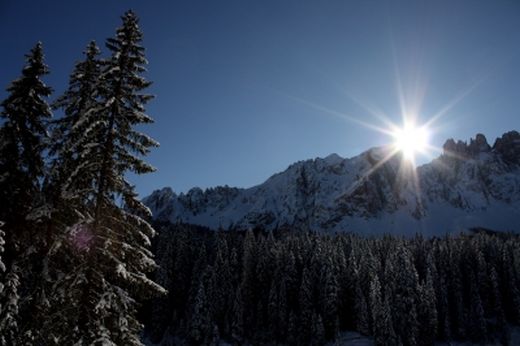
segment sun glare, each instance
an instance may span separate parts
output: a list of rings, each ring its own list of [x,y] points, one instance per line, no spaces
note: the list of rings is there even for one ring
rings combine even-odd
[[[402,151],[404,158],[411,161],[415,161],[415,157],[417,153],[424,153],[428,145],[428,141],[429,135],[427,129],[424,127],[417,127],[412,124],[407,124],[402,128],[396,129],[393,133],[394,140],[394,144],[397,150]]]

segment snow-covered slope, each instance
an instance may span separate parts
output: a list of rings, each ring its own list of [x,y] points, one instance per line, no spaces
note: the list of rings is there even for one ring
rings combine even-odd
[[[246,189],[219,187],[203,190],[195,188],[184,194],[177,195],[169,188],[155,191],[143,201],[151,208],[155,219],[197,224],[215,228],[247,228],[259,225],[270,229],[290,225],[305,229],[332,231],[352,231],[374,233],[382,232],[404,234],[419,232],[427,234],[440,234],[476,227],[504,230],[520,231],[520,134],[516,131],[511,131],[498,138],[492,148],[487,142],[484,136],[479,134],[468,143],[449,139],[444,146],[444,154],[426,165],[414,168],[402,160],[400,154],[389,157],[390,148],[373,148],[356,157],[345,159],[335,154],[313,160],[301,161],[291,165],[283,172],[274,175],[261,185]]]

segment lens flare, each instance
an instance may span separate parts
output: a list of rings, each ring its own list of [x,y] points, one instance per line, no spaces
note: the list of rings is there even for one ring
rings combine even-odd
[[[407,123],[402,128],[398,128],[393,131],[392,135],[394,138],[394,145],[396,149],[402,152],[404,158],[411,161],[415,161],[415,157],[417,153],[424,153],[428,146],[429,137],[429,133],[426,127],[417,127],[413,124]]]

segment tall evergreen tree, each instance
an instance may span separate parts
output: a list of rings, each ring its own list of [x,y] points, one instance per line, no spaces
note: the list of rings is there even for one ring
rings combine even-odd
[[[453,336],[457,338],[464,339],[466,336],[466,324],[467,318],[465,314],[464,307],[462,275],[460,265],[461,250],[459,245],[454,242],[448,242],[449,250],[449,274],[448,281],[449,285],[448,290],[450,313],[450,319]]]
[[[398,345],[398,339],[395,333],[393,326],[392,314],[391,310],[390,301],[390,295],[388,290],[385,290],[384,298],[383,300],[381,313],[383,330],[382,331],[383,337],[384,335],[385,345],[390,346]]]
[[[470,304],[468,321],[467,321],[470,338],[475,342],[481,342],[486,340],[487,334],[487,329],[482,302],[480,295],[478,291],[477,280],[474,274],[471,271],[469,277],[470,295],[469,299]]]
[[[491,266],[489,279],[492,292],[491,291],[493,304],[492,307],[493,311],[493,315],[496,316],[496,330],[499,334],[500,340],[504,345],[508,345],[510,337],[508,328],[507,323],[505,317],[504,310],[502,306],[502,297],[499,288],[499,283],[498,276],[494,267],[495,266]]]
[[[437,260],[436,264],[437,272],[437,277],[435,289],[436,293],[437,311],[437,317],[438,321],[437,334],[442,340],[449,341],[451,340],[451,327],[448,296],[448,266],[449,262],[445,247],[441,247],[440,244],[436,244],[434,256]]]
[[[370,291],[369,295],[370,299],[370,310],[372,317],[373,321],[372,328],[372,333],[374,336],[374,340],[376,345],[382,345],[384,341],[382,337],[383,333],[382,316],[382,307],[383,305],[381,293],[381,287],[380,282],[377,276],[374,276],[371,282],[370,287]]]
[[[50,153],[53,159],[48,185],[47,196],[55,203],[62,199],[66,202],[56,207],[59,209],[68,206],[72,202],[76,202],[75,208],[80,208],[86,201],[77,199],[85,196],[82,191],[92,189],[93,181],[89,165],[92,165],[92,160],[85,159],[92,156],[100,156],[101,147],[93,144],[100,140],[105,126],[103,115],[99,113],[102,108],[101,99],[100,100],[103,85],[101,80],[102,62],[99,58],[100,51],[95,42],[91,41],[85,49],[85,60],[77,63],[70,77],[68,90],[54,103],[54,107],[63,109],[64,116],[54,121],[52,136],[53,142],[50,148]]]
[[[423,345],[433,345],[436,338],[437,328],[438,323],[435,292],[433,284],[433,278],[431,272],[431,268],[427,268],[426,281],[421,285],[419,287],[418,305],[417,310],[419,326],[418,335],[418,341],[419,339]]]
[[[395,281],[392,292],[392,314],[395,332],[405,346],[413,346],[417,345],[418,322],[417,319],[417,297],[418,279],[416,271],[411,260],[411,254],[404,244],[400,244],[395,257]]]
[[[70,227],[70,241],[78,254],[84,257],[81,275],[85,278],[82,282],[77,304],[81,309],[77,323],[78,342],[135,345],[142,345],[138,334],[142,326],[136,317],[138,304],[141,300],[163,292],[162,288],[146,277],[146,273],[154,269],[156,265],[148,248],[155,231],[144,218],[150,215],[149,210],[138,200],[133,186],[124,178],[127,171],[141,174],[155,170],[139,158],[149,152],[149,148],[158,145],[155,141],[134,129],[135,125],[151,123],[152,119],[144,113],[144,106],[152,97],[141,92],[151,83],[141,76],[146,62],[137,16],[130,10],[122,18],[123,24],[116,32],[116,36],[107,40],[107,48],[112,52],[98,76],[97,50],[94,44],[89,45],[85,62],[76,66],[76,70],[71,79],[71,87],[61,101],[66,111],[65,120],[57,128],[65,137],[55,151],[61,154],[60,161],[67,166],[67,172],[60,176],[73,176],[73,182],[64,184],[64,190],[71,193],[74,200],[80,201],[88,218],[79,221]]]
[[[42,304],[39,275],[42,271],[42,260],[49,245],[48,237],[42,231],[40,223],[47,214],[47,207],[42,203],[41,188],[41,180],[44,174],[45,165],[43,155],[48,145],[47,123],[51,115],[51,110],[45,99],[50,96],[52,89],[44,84],[41,78],[50,72],[45,64],[42,45],[38,42],[26,57],[26,64],[22,71],[22,76],[11,83],[7,89],[8,95],[1,105],[3,109],[0,114],[3,122],[0,132],[0,206],[0,220],[5,221],[5,250],[3,258],[7,270],[1,280],[5,286],[3,295],[0,299],[0,303],[3,307],[1,322],[6,331],[7,344],[14,341],[8,335],[19,337],[36,325],[32,321],[38,313],[38,309]],[[18,292],[22,291],[26,292],[26,303],[24,308],[18,307]],[[17,319],[25,319],[22,330]]]
[[[233,303],[232,312],[231,331],[231,335],[234,341],[240,344],[242,343],[244,335],[244,314],[243,301],[242,294],[240,286],[236,292]]]
[[[339,318],[337,309],[338,303],[338,283],[333,268],[333,264],[331,258],[326,261],[323,276],[323,281],[322,285],[323,291],[321,299],[321,303],[323,319],[323,323],[325,331],[325,337],[328,339],[335,339],[339,331]]]
[[[299,296],[299,303],[300,311],[299,320],[300,330],[299,332],[300,340],[299,340],[301,344],[308,344],[311,339],[310,331],[313,326],[313,320],[312,320],[314,311],[313,304],[313,285],[310,272],[306,267],[303,270]]]
[[[51,110],[45,99],[50,96],[52,89],[44,84],[41,78],[50,72],[45,64],[42,45],[38,42],[26,57],[26,65],[22,71],[22,76],[11,83],[7,90],[10,95],[1,103],[2,109],[0,117],[4,121],[0,130],[0,203],[2,207],[0,211],[0,219],[5,222],[6,238],[7,243],[5,257],[8,265],[15,255],[11,252],[25,244],[34,243],[37,237],[30,237],[35,233],[32,227],[27,227],[30,220],[38,216],[28,217],[32,210],[41,202],[40,193],[40,181],[44,173],[44,163],[43,154],[48,144],[47,122],[51,116]]]
[[[256,322],[256,313],[257,307],[256,303],[257,293],[256,278],[257,256],[257,246],[254,233],[250,230],[247,230],[243,245],[242,270],[243,273],[241,285],[241,292],[243,303],[243,309],[248,312],[244,314],[244,333],[247,335],[253,331],[252,329]]]
[[[105,84],[102,96],[104,103],[103,111],[106,115],[106,126],[100,142],[102,151],[97,172],[98,176],[95,186],[94,232],[100,230],[103,234],[96,234],[100,242],[99,253],[107,265],[103,268],[108,277],[115,274],[115,280],[109,283],[108,291],[114,294],[113,304],[107,304],[97,309],[98,314],[102,311],[112,323],[114,339],[119,343],[130,344],[141,344],[138,335],[141,325],[136,319],[134,298],[145,298],[163,292],[162,288],[146,278],[145,273],[155,268],[155,264],[147,247],[151,244],[148,238],[154,236],[155,232],[141,216],[150,216],[149,210],[139,201],[132,185],[124,179],[124,174],[129,171],[139,174],[155,171],[152,167],[140,159],[139,155],[146,155],[151,147],[159,145],[154,140],[134,129],[135,125],[151,123],[152,119],[144,113],[144,106],[153,96],[141,92],[151,84],[141,74],[145,69],[146,60],[144,54],[144,49],[141,45],[142,35],[138,25],[138,18],[131,10],[122,17],[123,25],[117,29],[116,36],[107,40],[107,47],[112,54],[106,65],[101,78]],[[117,198],[121,198],[125,208],[116,207]],[[119,287],[124,287],[126,291],[121,291]]]
[[[257,247],[257,257],[255,274],[254,276],[256,280],[255,289],[258,293],[257,298],[258,299],[257,306],[258,306],[256,323],[259,328],[266,327],[268,324],[269,318],[268,307],[271,302],[270,299],[270,289],[272,288],[273,272],[281,270],[279,260],[280,260],[279,256],[280,252],[274,242],[266,241],[262,238],[260,238]]]
[[[210,312],[210,303],[208,299],[208,296],[204,279],[200,279],[198,285],[197,292],[195,297],[191,314],[188,326],[188,335],[190,342],[194,345],[208,344],[212,334],[213,329],[212,326]],[[202,275],[209,276],[208,272]]]
[[[372,334],[374,337],[374,341],[375,345],[388,346],[392,346],[397,345],[396,336],[393,327],[391,314],[389,305],[388,294],[386,294],[384,300],[382,297],[382,290],[380,282],[377,276],[374,276],[370,285],[370,308],[373,321],[372,330]]]
[[[273,281],[271,288],[269,291],[268,310],[269,322],[269,330],[275,339],[280,340],[284,340],[287,334],[288,320],[286,281],[282,276],[279,280]]]
[[[233,301],[232,297],[233,289],[232,275],[229,263],[229,252],[227,242],[225,238],[221,237],[218,241],[217,246],[214,270],[215,293],[213,298],[214,316],[215,321],[217,322],[220,330],[225,333],[229,333],[230,329],[229,320]]]
[[[501,275],[505,286],[503,294],[504,294],[504,300],[507,302],[504,306],[505,312],[508,317],[516,323],[520,325],[520,273],[514,271],[518,270],[518,259],[515,259],[515,255],[520,254],[518,250],[514,253],[511,248],[511,244],[508,246],[503,246],[501,250],[501,261],[503,266]],[[510,264],[516,264],[516,266]]]
[[[52,114],[50,108],[45,99],[51,95],[52,89],[44,84],[41,78],[50,72],[45,64],[42,45],[39,41],[26,57],[26,65],[22,71],[22,76],[11,83],[7,90],[9,95],[1,104],[3,109],[0,115],[3,121],[0,133],[0,201],[1,206],[0,219],[6,223],[7,239],[11,239],[10,233],[16,232],[15,228],[24,226],[26,217],[38,201],[40,189],[40,181],[44,173],[44,163],[43,154],[47,147],[48,143],[47,122]]]

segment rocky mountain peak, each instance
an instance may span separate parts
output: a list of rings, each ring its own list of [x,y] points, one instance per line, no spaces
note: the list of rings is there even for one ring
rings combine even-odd
[[[491,151],[491,147],[488,143],[486,138],[483,134],[479,133],[474,137],[476,138],[471,138],[469,143],[459,140],[456,143],[454,139],[448,139],[443,146],[444,155],[460,159],[474,158],[481,153],[485,153]]]
[[[493,144],[493,149],[501,155],[504,161],[510,164],[520,164],[520,133],[516,131],[511,131],[502,135],[502,137],[497,138],[494,145]]]
[[[335,153],[333,153],[327,156],[323,159],[326,164],[331,165],[335,165],[340,163],[344,160],[342,157]]]
[[[475,139],[470,139],[470,143],[468,146],[468,152],[472,154],[473,156],[483,152],[488,152],[492,149],[491,148],[487,141],[486,137],[482,134],[480,134],[480,133],[476,135]]]
[[[197,224],[213,228],[225,228],[244,229],[259,226],[269,229],[288,226],[298,229],[371,232],[442,234],[471,227],[483,227],[499,230],[520,230],[520,133],[512,130],[496,140],[491,148],[483,134],[478,134],[467,142],[448,139],[444,145],[444,155],[417,168],[403,160],[400,153],[395,154],[392,146],[372,148],[355,157],[344,159],[335,153],[323,158],[300,161],[289,166],[285,171],[275,174],[260,185],[245,189],[240,189],[224,186],[204,190],[197,188],[191,190],[186,194],[175,195],[171,189],[163,189],[144,199],[144,203],[151,208],[156,219]]]

